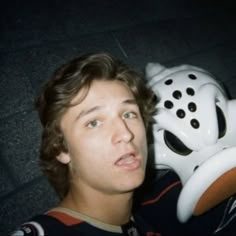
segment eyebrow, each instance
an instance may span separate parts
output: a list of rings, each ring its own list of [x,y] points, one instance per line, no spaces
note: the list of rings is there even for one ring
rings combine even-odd
[[[101,106],[96,106],[94,107],[93,107],[87,110],[82,110],[76,118],[76,120],[78,120],[83,117],[97,110],[101,109]]]
[[[124,104],[129,104],[138,105],[137,101],[134,99],[129,99],[125,100],[121,103]]]
[[[82,110],[76,118],[75,120],[79,120],[80,118],[90,114],[90,113],[94,113],[92,112],[102,109],[102,106],[95,106],[87,110]],[[125,104],[138,105],[136,100],[134,99],[127,99],[121,102],[123,103],[120,104]]]

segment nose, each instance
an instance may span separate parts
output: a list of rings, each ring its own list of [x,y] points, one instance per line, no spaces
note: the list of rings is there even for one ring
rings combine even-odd
[[[121,118],[120,118],[113,123],[113,128],[112,126],[113,131],[112,138],[112,143],[116,144],[119,143],[123,142],[128,143],[134,138],[134,135],[130,128],[128,126],[126,122],[126,121]]]

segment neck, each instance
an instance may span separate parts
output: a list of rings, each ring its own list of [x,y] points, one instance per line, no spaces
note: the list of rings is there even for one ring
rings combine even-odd
[[[100,221],[108,224],[117,225],[125,224],[130,220],[133,200],[133,192],[118,194],[107,194],[94,190],[94,189],[87,192],[83,192],[76,189],[71,189],[65,198],[60,204],[60,206],[65,207],[71,209],[80,213],[96,219]]]

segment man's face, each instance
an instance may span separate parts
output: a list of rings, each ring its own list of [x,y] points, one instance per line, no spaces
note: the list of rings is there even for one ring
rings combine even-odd
[[[147,154],[146,133],[143,121],[137,104],[132,93],[124,83],[119,81],[101,81],[95,80],[92,84],[84,100],[80,103],[68,109],[61,122],[61,126],[68,149],[68,153],[62,153],[61,161],[69,166],[71,178],[71,187],[76,186],[81,189],[88,188],[107,194],[118,194],[132,191],[140,185],[143,181],[145,173]],[[72,102],[76,102],[80,98],[83,93],[82,89]]]

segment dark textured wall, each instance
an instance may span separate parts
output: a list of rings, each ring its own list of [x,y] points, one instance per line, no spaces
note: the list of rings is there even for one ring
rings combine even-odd
[[[204,68],[215,74],[219,80],[224,82],[232,96],[236,98],[236,18],[230,1],[194,1],[186,0],[172,1],[148,0],[142,1],[128,0],[124,1],[116,0],[106,0],[30,1],[11,1],[1,2],[0,15],[1,26],[0,41],[0,166],[0,235],[4,236],[18,225],[37,213],[41,213],[55,204],[57,197],[38,168],[38,152],[41,128],[37,115],[33,107],[33,100],[39,89],[42,82],[49,77],[56,67],[67,60],[82,53],[94,51],[107,51],[142,70],[147,62],[152,61],[160,62],[168,66],[186,63],[193,64]]]

